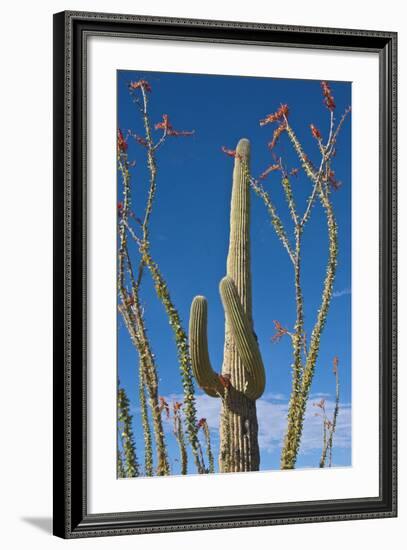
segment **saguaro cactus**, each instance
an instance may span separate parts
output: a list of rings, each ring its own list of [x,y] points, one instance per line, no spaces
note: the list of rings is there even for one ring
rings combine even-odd
[[[248,139],[240,139],[235,154],[230,219],[230,238],[227,262],[227,275],[220,281],[220,293],[225,313],[225,333],[224,356],[221,374],[217,374],[210,365],[207,338],[207,300],[202,296],[196,296],[191,307],[189,332],[191,359],[194,375],[200,387],[210,396],[222,398],[222,411],[220,423],[220,445],[219,466],[220,472],[258,471],[260,463],[256,401],[263,393],[265,385],[265,372],[256,337],[253,329],[250,261],[250,216],[249,167],[250,145]]]

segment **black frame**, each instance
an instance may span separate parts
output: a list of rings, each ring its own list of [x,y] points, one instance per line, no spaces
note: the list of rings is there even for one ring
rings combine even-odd
[[[62,12],[54,15],[54,535],[66,538],[252,526],[374,518],[394,517],[397,513],[396,334],[397,311],[396,188],[396,165],[397,33],[391,32],[271,25],[264,24],[77,12]],[[232,43],[374,52],[379,54],[380,74],[380,259],[380,497],[371,498],[171,510],[100,514],[87,514],[86,429],[86,191],[86,37],[101,33],[113,36],[153,37],[161,39]]]

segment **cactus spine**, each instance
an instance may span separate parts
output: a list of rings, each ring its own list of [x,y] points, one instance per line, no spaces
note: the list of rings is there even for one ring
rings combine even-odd
[[[190,325],[189,329],[191,358],[194,375],[199,385],[209,396],[222,398],[222,412],[221,416],[219,468],[221,472],[255,471],[259,469],[260,461],[258,441],[258,426],[256,410],[256,400],[262,395],[265,385],[265,372],[256,337],[253,331],[250,260],[250,209],[249,176],[250,142],[243,138],[238,144],[235,155],[230,217],[230,238],[227,262],[227,275],[220,281],[220,293],[225,313],[225,339],[222,372],[220,376],[211,368],[208,350],[207,337],[207,300],[201,296],[195,297],[191,306]]]

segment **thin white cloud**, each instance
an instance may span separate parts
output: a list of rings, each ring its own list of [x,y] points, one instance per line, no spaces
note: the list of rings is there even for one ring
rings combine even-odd
[[[282,393],[267,392],[263,394],[263,399],[265,399],[273,401],[287,401],[287,397],[286,395]]]
[[[334,291],[332,295],[334,299],[335,298],[336,298],[351,294],[351,288],[346,288],[336,291]]]
[[[315,392],[310,395],[310,399],[313,400],[311,399],[323,398],[327,398],[331,397],[331,395],[330,393],[322,392]]]
[[[259,422],[259,444],[261,449],[266,452],[270,453],[282,447],[287,424],[288,403],[273,403],[264,399],[260,399],[257,403],[258,416]],[[307,453],[321,449],[322,441],[322,421],[321,417],[315,415],[316,411],[311,398],[307,406],[301,443],[301,453]],[[334,439],[334,444],[336,448],[349,448],[351,444],[351,405],[343,403],[340,407]],[[330,400],[325,400],[325,406],[328,417],[331,419],[335,405],[334,401]]]
[[[277,452],[282,446],[287,424],[288,400],[279,402],[280,394],[267,393],[257,401],[257,411],[259,426],[259,445],[261,450],[267,453]],[[322,418],[315,414],[319,411],[312,405],[320,397],[330,398],[330,394],[320,392],[311,395],[306,410],[300,453],[305,454],[321,450],[322,443]],[[209,427],[216,437],[219,435],[219,423],[221,407],[220,399],[210,397],[205,394],[196,395],[197,418],[205,417]],[[341,403],[337,420],[337,425],[334,437],[334,448],[351,448],[351,403]],[[332,417],[335,404],[333,399],[325,399],[325,406],[328,418]],[[183,395],[172,394],[165,397],[169,403],[175,400],[182,401]]]

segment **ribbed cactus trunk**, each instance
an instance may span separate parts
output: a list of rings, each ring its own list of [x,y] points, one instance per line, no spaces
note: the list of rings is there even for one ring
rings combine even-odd
[[[222,422],[220,435],[221,439],[221,449],[230,446],[226,460],[230,463],[224,464],[223,455],[220,454],[220,471],[240,472],[258,470],[260,461],[258,441],[258,426],[255,402],[244,395],[244,391],[247,381],[247,374],[242,360],[238,352],[232,332],[228,315],[226,315],[225,330],[224,357],[222,369],[222,374],[230,379],[230,387],[228,393],[228,399],[223,400]],[[247,178],[249,167],[250,143],[246,140],[241,140],[238,145],[233,175],[230,216],[230,237],[226,271],[228,277],[233,280],[243,308],[248,320],[252,325],[252,304],[250,254],[250,196]]]
[[[221,472],[241,472],[258,470],[260,463],[256,401],[263,393],[265,384],[265,373],[256,338],[253,330],[250,259],[250,200],[248,179],[250,155],[250,145],[248,140],[242,138],[237,146],[234,166],[230,218],[230,238],[226,269],[227,273],[220,283],[220,292],[225,312],[225,334],[224,357],[221,376],[212,370],[209,359],[207,339],[207,303],[205,297],[197,296],[192,303],[190,322],[190,346],[193,371],[199,385],[209,396],[222,398],[222,412],[220,424],[220,441],[219,468]]]

